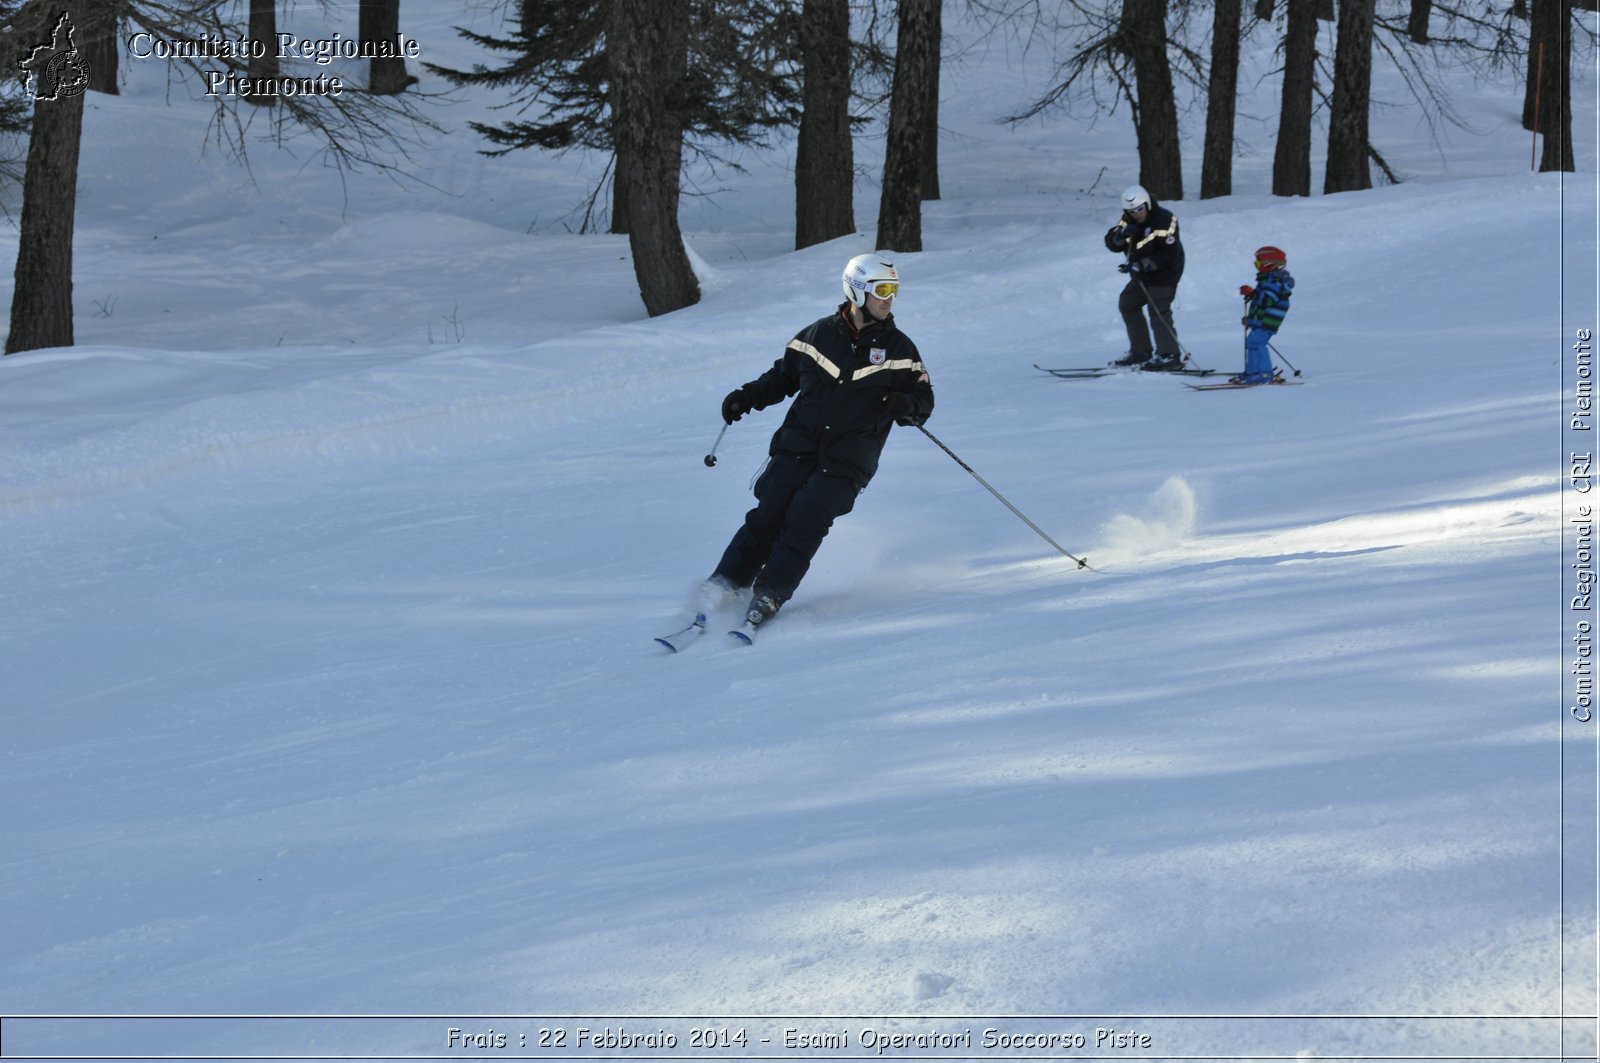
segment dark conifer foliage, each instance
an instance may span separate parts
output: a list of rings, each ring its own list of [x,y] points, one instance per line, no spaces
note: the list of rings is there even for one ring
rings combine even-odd
[[[466,38],[507,59],[499,65],[462,70],[428,66],[455,84],[512,89],[505,109],[532,116],[472,126],[492,144],[489,155],[527,148],[554,150],[576,147],[609,150],[612,146],[606,52],[613,0],[520,0],[505,33],[494,35],[460,31]],[[682,112],[689,151],[713,154],[713,143],[760,144],[771,129],[798,124],[800,115],[799,46],[788,4],[767,1],[690,0],[686,64],[674,101]]]

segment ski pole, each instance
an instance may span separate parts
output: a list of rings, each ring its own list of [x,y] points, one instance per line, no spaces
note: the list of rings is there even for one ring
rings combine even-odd
[[[917,428],[941,449],[1038,535],[1063,555],[1076,562],[1080,569],[1089,567],[1086,559],[1077,557],[1062,547],[977,473],[948,447],[922,425],[918,423]]]
[[[1281,353],[1277,348],[1268,341],[1268,347],[1281,361],[1293,371],[1293,375],[1297,377],[1301,376],[1301,372],[1290,363]]]
[[[1194,363],[1193,355],[1182,343],[1169,318],[1158,309],[1141,277],[1134,275],[1136,281],[1144,294],[1150,310],[1161,322],[1178,345],[1184,356],[1183,361]]]
[[[710,452],[705,455],[704,462],[707,468],[716,466],[716,460],[715,453],[729,425],[726,421],[718,434]]]

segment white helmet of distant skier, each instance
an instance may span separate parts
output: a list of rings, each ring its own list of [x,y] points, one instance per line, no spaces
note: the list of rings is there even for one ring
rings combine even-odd
[[[862,307],[869,292],[880,299],[891,300],[898,294],[900,279],[897,269],[884,251],[855,256],[847,263],[842,276],[843,289],[852,306]]]
[[[1135,184],[1129,186],[1123,191],[1121,199],[1123,211],[1130,213],[1143,209],[1148,210],[1151,206],[1151,198],[1148,192],[1141,185]]]

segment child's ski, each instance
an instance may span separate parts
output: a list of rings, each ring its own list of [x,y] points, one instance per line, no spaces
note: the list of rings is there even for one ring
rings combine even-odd
[[[1240,390],[1264,387],[1272,387],[1282,385],[1299,386],[1301,382],[1276,379],[1269,382],[1251,384],[1226,382],[1200,385],[1184,382],[1184,386],[1192,390],[1200,391],[1221,390]]]

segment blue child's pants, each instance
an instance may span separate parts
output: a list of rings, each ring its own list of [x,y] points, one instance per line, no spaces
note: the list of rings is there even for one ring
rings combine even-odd
[[[1271,374],[1272,364],[1269,344],[1273,331],[1257,326],[1249,329],[1245,339],[1246,357],[1245,374],[1264,373]]]

